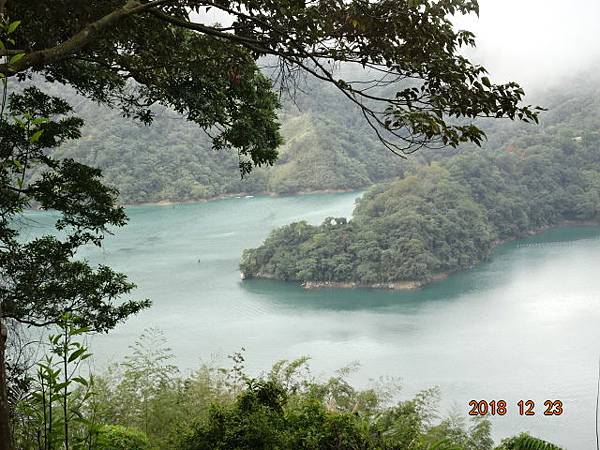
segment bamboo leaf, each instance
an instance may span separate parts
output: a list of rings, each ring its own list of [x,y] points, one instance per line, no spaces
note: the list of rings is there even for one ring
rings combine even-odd
[[[15,64],[22,59],[25,55],[24,53],[20,53],[11,57],[10,61],[9,62],[10,65],[14,65]]]
[[[21,22],[22,21],[15,21],[9,24],[7,31],[7,34],[12,34],[19,26]]]

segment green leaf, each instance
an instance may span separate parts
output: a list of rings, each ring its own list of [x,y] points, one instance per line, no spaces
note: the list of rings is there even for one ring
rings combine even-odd
[[[74,352],[69,356],[68,361],[70,363],[74,361],[82,355],[86,350],[84,347],[80,348]]]
[[[10,61],[9,62],[10,65],[14,65],[15,64],[22,59],[25,55],[24,53],[20,53],[11,57]]]
[[[21,22],[22,21],[14,21],[9,25],[7,30],[7,34],[12,34],[19,26]]]
[[[89,384],[87,380],[85,378],[81,377],[76,377],[72,380],[84,386],[89,386]]]
[[[71,335],[77,335],[90,332],[91,331],[91,327],[87,326],[88,327],[83,327],[76,329],[71,332]]]
[[[35,132],[29,139],[30,143],[34,143],[38,142],[43,133],[43,130],[39,130]]]
[[[489,88],[492,86],[490,81],[489,78],[484,76],[484,77],[481,78],[482,84]]]
[[[66,381],[68,382],[64,382],[58,383],[54,385],[54,389],[57,391],[64,389],[64,388],[69,386],[70,382]],[[57,394],[59,397],[60,399],[60,394]]]

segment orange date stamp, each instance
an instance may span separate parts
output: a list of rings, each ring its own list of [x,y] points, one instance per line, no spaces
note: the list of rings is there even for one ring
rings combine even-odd
[[[493,400],[489,401],[483,400],[471,400],[468,404],[470,409],[468,414],[472,416],[503,416],[509,413],[510,408],[508,404],[505,400]],[[545,400],[543,403],[543,415],[548,416],[559,416],[563,414],[564,410],[564,406],[562,400]],[[515,412],[521,416],[532,416],[536,415],[536,403],[532,400],[519,400],[516,404]]]

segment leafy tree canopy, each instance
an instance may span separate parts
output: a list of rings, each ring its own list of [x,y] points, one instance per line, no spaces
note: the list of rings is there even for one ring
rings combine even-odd
[[[129,293],[134,287],[124,276],[104,266],[94,268],[85,261],[76,258],[77,249],[85,244],[99,245],[111,226],[124,226],[126,218],[123,208],[116,205],[117,192],[102,183],[100,171],[70,159],[57,160],[50,152],[64,141],[78,138],[83,121],[71,115],[71,107],[63,100],[47,95],[32,87],[2,100],[0,115],[0,436],[0,450],[11,449],[9,414],[4,352],[8,334],[4,319],[9,318],[28,325],[47,326],[60,324],[65,314],[86,331],[107,331],[128,316],[149,305],[148,301],[127,301],[118,303],[120,295]],[[29,240],[19,235],[23,210],[34,205],[56,212],[58,236],[49,235]],[[39,174],[32,178],[34,170]],[[14,379],[15,372],[8,377]]]
[[[110,226],[122,226],[127,222],[123,208],[115,205],[117,192],[102,184],[100,171],[68,159],[57,161],[48,152],[66,140],[79,138],[82,120],[71,115],[71,107],[61,99],[47,96],[35,88],[28,88],[21,94],[12,94],[8,103],[8,117],[0,121],[0,281],[0,301],[2,305],[2,315],[30,325],[43,326],[56,323],[65,312],[71,312],[79,323],[99,331],[105,331],[114,327],[117,322],[147,306],[148,302],[128,301],[118,305],[112,304],[118,297],[131,291],[134,286],[125,277],[104,266],[94,269],[87,262],[73,258],[78,248],[86,244],[99,245]],[[55,224],[63,237],[45,236],[29,241],[19,238],[19,221],[15,220],[18,213],[34,204],[43,209],[51,209],[60,214]],[[40,168],[40,176],[34,181],[29,176],[33,168]]]
[[[485,134],[471,120],[483,116],[537,121],[536,109],[520,105],[524,92],[515,82],[497,86],[490,81],[484,68],[473,64],[460,54],[461,47],[476,45],[472,32],[453,29],[452,15],[478,13],[476,0],[382,0],[378,1],[306,0],[213,1],[201,0],[112,0],[88,3],[71,0],[17,2],[6,0],[0,2],[0,14],[23,21],[15,33],[14,48],[0,50],[0,56],[22,55],[0,65],[0,72],[22,79],[41,72],[48,80],[70,84],[87,97],[122,109],[123,113],[149,123],[152,119],[151,106],[158,103],[172,107],[212,134],[215,147],[237,149],[243,174],[254,165],[272,164],[277,155],[276,149],[281,141],[275,110],[279,106],[270,82],[261,72],[256,61],[267,61],[280,88],[288,91],[306,72],[330,83],[358,106],[383,143],[392,151],[403,154],[422,146],[453,145],[468,141],[480,143]],[[368,69],[367,80],[338,79],[334,68],[340,62]],[[230,17],[233,25],[207,24],[205,17],[209,9]],[[372,88],[394,84],[400,86],[380,94]]]

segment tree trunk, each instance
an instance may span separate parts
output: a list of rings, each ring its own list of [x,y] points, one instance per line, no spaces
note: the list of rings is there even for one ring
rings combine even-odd
[[[7,330],[3,322],[2,317],[1,298],[0,300],[0,450],[12,450],[12,445],[10,433],[9,410],[7,389],[6,374],[5,353],[7,337]],[[0,0],[0,21],[4,22],[6,19],[6,8],[8,0]],[[2,58],[2,62],[6,63],[6,58]]]
[[[7,391],[6,372],[5,353],[7,337],[7,330],[2,319],[2,311],[0,305],[0,450],[12,450],[12,445],[10,433],[9,412],[9,407]]]

